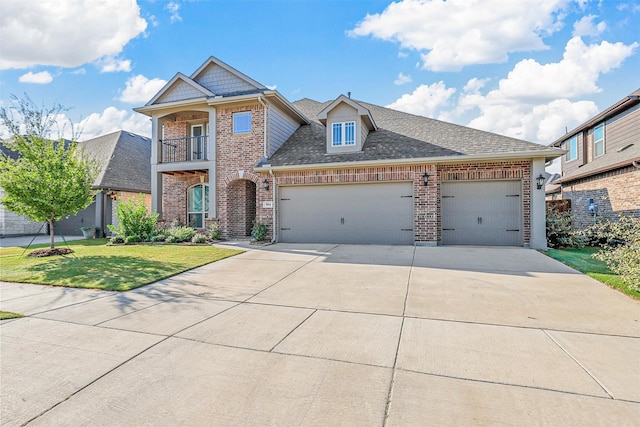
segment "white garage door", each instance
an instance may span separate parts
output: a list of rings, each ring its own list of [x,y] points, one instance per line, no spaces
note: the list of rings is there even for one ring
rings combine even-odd
[[[447,182],[442,184],[441,197],[442,243],[454,245],[498,245],[519,246],[523,245],[522,230],[522,194],[520,181],[494,181],[490,182]]]
[[[286,242],[384,244],[414,244],[413,223],[413,192],[412,183],[404,183],[346,184],[281,187],[279,191],[280,212],[279,241]]]

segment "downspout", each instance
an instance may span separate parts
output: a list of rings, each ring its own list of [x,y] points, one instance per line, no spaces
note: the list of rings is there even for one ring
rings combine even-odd
[[[640,161],[634,160],[632,163],[632,164],[635,168],[639,168],[640,170]]]
[[[268,123],[268,106],[264,100],[263,99],[262,95],[261,94],[257,99],[262,104],[264,117],[263,118],[263,123],[264,129],[263,127],[264,151],[264,158],[267,159],[268,157],[267,153],[268,153],[267,145],[268,143],[267,133]]]
[[[277,232],[278,228],[277,228],[276,205],[276,198],[277,188],[275,176],[272,169],[269,169],[270,176],[272,177],[272,185],[273,189],[272,194],[272,212],[273,224],[272,243],[277,243]]]
[[[264,153],[263,151],[265,162],[268,158],[268,105],[260,94],[257,99],[263,107],[263,123]],[[276,194],[277,190],[275,178],[273,171],[269,169],[270,176],[272,177],[272,185],[273,189],[272,194],[272,218],[273,226],[272,239],[272,243],[275,243],[277,240],[277,230],[276,207]]]

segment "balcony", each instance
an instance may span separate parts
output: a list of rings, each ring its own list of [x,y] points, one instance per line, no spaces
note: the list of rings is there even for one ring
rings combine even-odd
[[[166,163],[183,162],[207,160],[207,153],[208,135],[191,137],[164,139],[160,140],[161,146],[160,163]]]

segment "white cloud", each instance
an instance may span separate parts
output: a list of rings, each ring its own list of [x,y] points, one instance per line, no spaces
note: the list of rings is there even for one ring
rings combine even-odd
[[[457,98],[452,99],[455,88],[445,89],[444,83],[418,87],[412,94],[405,94],[390,106],[410,113],[435,116],[442,120],[461,122],[463,117],[469,126],[534,142],[549,143],[564,133],[566,128],[573,128],[597,113],[598,107],[594,102],[582,100],[580,98],[600,91],[597,82],[600,76],[620,66],[638,47],[638,43],[629,44],[602,42],[598,44],[585,45],[580,37],[575,37],[567,42],[562,60],[555,63],[541,64],[532,59],[526,59],[517,63],[512,70],[491,89],[485,89],[490,80],[473,78],[467,82]],[[457,101],[453,109],[445,109],[452,101]]]
[[[29,72],[20,76],[19,78],[19,82],[22,83],[47,84],[53,82],[53,77],[50,73],[46,71],[42,71],[37,73]]]
[[[124,130],[138,134],[142,136],[150,137],[151,133],[151,122],[149,118],[141,114],[124,110],[119,110],[115,107],[111,106],[105,109],[102,113],[93,113],[75,125],[76,130],[81,130],[80,140],[85,140],[120,130]],[[70,132],[67,132],[66,137],[69,137]]]
[[[550,143],[565,133],[565,128],[571,129],[575,127],[597,113],[598,109],[597,105],[591,101],[581,101],[573,102],[567,99],[559,99],[535,105],[522,104],[513,102],[501,104],[488,104],[480,105],[481,114],[469,122],[468,126],[538,143]]]
[[[167,81],[157,78],[149,79],[141,74],[129,78],[126,83],[126,87],[122,92],[119,98],[120,101],[130,103],[146,103],[163,88]]]
[[[131,61],[126,59],[121,59],[111,55],[109,55],[98,59],[95,63],[101,73],[122,72],[131,72]]]
[[[397,85],[401,85],[412,82],[412,78],[408,75],[405,75],[401,72],[400,72],[396,80],[394,80],[394,84]]]
[[[178,3],[174,2],[169,2],[165,7],[166,10],[170,12],[170,23],[174,23],[178,21],[182,21],[182,17],[180,16],[179,11],[180,6]]]
[[[157,27],[159,26],[159,22],[156,16],[154,15],[150,15],[149,18],[148,18],[151,23],[153,27]]]
[[[423,62],[422,67],[429,70],[440,71],[458,70],[467,65],[506,62],[509,53],[548,49],[541,37],[559,30],[562,26],[561,13],[571,0],[523,0],[515,1],[493,0],[406,0],[392,3],[381,13],[366,16],[354,29],[347,33],[352,36],[370,36],[383,40],[399,43],[401,48],[420,51]]]
[[[580,37],[573,37],[567,44],[561,61],[557,63],[541,64],[532,59],[523,60],[517,63],[506,79],[500,80],[498,92],[492,95],[500,99],[504,98],[519,99],[543,99],[572,98],[582,95],[596,93],[600,91],[596,84],[599,75],[619,67],[625,59],[631,55],[638,46],[637,41],[630,45],[626,45],[620,42],[612,43],[604,41],[599,44],[585,45]]]
[[[270,90],[275,90],[277,89],[277,85],[266,85],[266,87]]]
[[[0,37],[2,41],[2,55],[0,59],[0,69],[25,68],[36,65],[50,65],[66,67],[76,67],[93,61],[106,55],[118,55],[129,41],[143,32],[148,24],[140,15],[140,9],[135,0],[106,0],[98,2],[93,0],[47,0],[29,1],[28,5],[22,0],[2,0],[2,13],[0,17]]]
[[[580,19],[579,21],[575,22],[573,27],[574,29],[572,35],[580,37],[581,36],[590,36],[594,37],[599,35],[603,33],[606,29],[606,23],[604,22],[594,23],[595,15],[587,15]]]
[[[399,51],[397,56],[399,57],[397,58],[407,58],[409,56],[408,53],[401,51]]]
[[[449,104],[449,100],[456,91],[454,88],[446,88],[445,83],[441,81],[430,85],[421,85],[414,90],[411,94],[406,94],[391,104],[386,107],[428,117],[433,117],[436,111]]]
[[[82,68],[80,68],[71,72],[71,74],[78,75],[82,75],[86,74],[86,69]]]

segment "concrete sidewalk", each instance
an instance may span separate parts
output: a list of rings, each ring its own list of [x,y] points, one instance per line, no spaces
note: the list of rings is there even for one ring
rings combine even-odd
[[[1,283],[0,308],[30,316],[0,323],[2,425],[380,425],[638,425],[640,407],[640,303],[625,296],[533,250],[508,248],[314,245],[276,245],[259,248],[127,293],[120,293]]]

